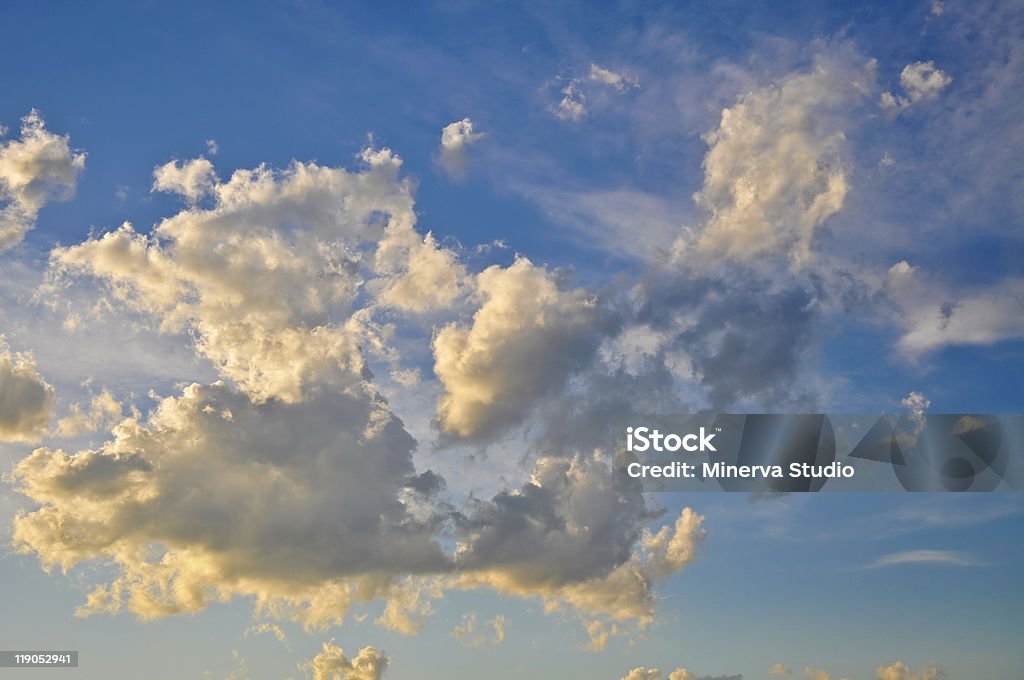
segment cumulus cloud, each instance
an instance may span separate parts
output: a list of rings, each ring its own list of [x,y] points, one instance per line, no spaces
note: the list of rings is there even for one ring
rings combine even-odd
[[[300,402],[308,386],[325,381],[337,387],[361,379],[365,364],[358,346],[374,344],[377,326],[351,311],[366,278],[383,305],[420,311],[451,302],[460,292],[461,266],[430,237],[416,234],[409,183],[397,177],[402,161],[388,150],[365,151],[363,172],[298,163],[279,173],[264,167],[235,171],[229,181],[213,184],[213,206],[207,209],[191,208],[164,220],[148,235],[136,232],[131,224],[52,254],[56,277],[90,274],[107,284],[112,297],[155,318],[163,331],[194,333],[198,351],[254,398]],[[366,247],[373,249],[371,258],[362,254]],[[196,196],[190,185],[181,191]]]
[[[97,394],[92,396],[88,408],[84,407],[77,403],[72,405],[69,413],[58,421],[55,434],[59,437],[71,438],[82,434],[112,427],[120,420],[123,410],[123,406],[113,395],[109,390],[104,390]]]
[[[686,567],[696,555],[697,547],[704,539],[703,517],[686,508],[672,527],[645,535],[641,529],[654,518],[635,491],[619,489],[609,466],[596,456],[587,458],[577,455],[571,459],[548,457],[538,460],[531,481],[518,489],[497,494],[491,501],[472,501],[465,516],[458,519],[463,539],[456,551],[457,564],[463,575],[456,580],[459,587],[487,587],[519,597],[542,597],[546,610],[572,609],[591,621],[588,627],[594,649],[599,649],[608,636],[624,632],[619,623],[642,629],[654,619],[654,585]]]
[[[702,676],[698,676],[685,668],[678,668],[668,674],[667,680],[742,680],[742,676],[738,675]],[[620,679],[623,680],[660,680],[664,677],[660,669],[656,668],[636,667]]]
[[[486,134],[481,132],[474,132],[473,122],[467,117],[459,121],[455,121],[442,129],[441,144],[438,160],[442,168],[451,178],[460,180],[465,178],[468,164],[468,147],[478,142]]]
[[[59,429],[67,436],[98,425],[111,431],[101,446],[70,452],[48,446],[17,463],[10,479],[35,505],[14,520],[14,548],[66,572],[97,561],[110,565],[77,614],[129,612],[144,619],[198,611],[212,603],[247,597],[259,618],[295,620],[310,629],[340,624],[354,607],[385,600],[377,624],[402,633],[415,634],[448,588],[490,588],[511,596],[541,599],[546,610],[573,612],[588,629],[595,643],[653,620],[655,586],[690,563],[703,536],[702,518],[690,509],[664,527],[643,531],[660,516],[647,508],[639,489],[616,487],[607,450],[542,450],[529,481],[459,507],[437,497],[445,479],[412,463],[416,443],[374,384],[369,357],[388,362],[401,379],[391,320],[456,303],[472,322],[449,324],[436,333],[432,349],[443,393],[437,419],[450,433],[484,442],[529,417],[536,404],[563,390],[572,372],[585,369],[613,325],[593,294],[564,286],[556,274],[523,258],[469,278],[455,251],[416,231],[410,184],[399,175],[400,159],[387,150],[366,150],[358,171],[296,163],[283,170],[237,170],[225,181],[208,172],[209,187],[181,190],[189,205],[143,234],[129,224],[52,252],[48,288],[60,291],[86,283],[109,305],[129,310],[161,332],[187,337],[223,380],[180,387],[145,414],[124,409],[103,395],[72,410]],[[485,625],[492,641],[504,637],[503,618]]]
[[[154,176],[153,191],[159,191],[179,194],[192,203],[196,202],[213,191],[218,181],[215,173],[213,164],[205,158],[201,157],[183,162],[173,161],[154,169]]]
[[[310,660],[299,665],[299,669],[303,671],[307,680],[381,680],[389,663],[389,659],[382,651],[371,646],[363,647],[352,660],[346,656],[341,648],[331,642],[325,642],[322,646],[322,651]]]
[[[0,441],[25,442],[34,442],[39,440],[49,426],[55,403],[54,389],[38,374],[33,354],[21,352],[13,353],[0,335]]]
[[[719,127],[703,136],[710,148],[704,158],[704,184],[694,199],[708,212],[708,220],[696,243],[701,250],[743,260],[777,252],[786,255],[797,265],[809,259],[812,239],[817,229],[842,208],[849,186],[843,155],[845,136],[840,112],[860,96],[856,82],[869,76],[821,59],[810,72],[793,73],[777,83],[746,94],[733,106],[723,110]]]
[[[68,200],[74,196],[78,177],[85,166],[86,154],[70,149],[69,137],[55,134],[46,129],[45,122],[39,112],[34,109],[22,119],[20,139],[0,143],[0,200],[6,204],[0,211],[0,253],[19,243],[34,225],[39,211],[48,202],[54,200]]]
[[[443,571],[447,562],[427,525],[412,517],[398,498],[414,471],[410,455],[414,442],[376,396],[365,392],[329,393],[298,406],[276,402],[257,404],[219,383],[209,386],[191,385],[178,397],[167,397],[146,422],[129,417],[114,429],[115,438],[99,448],[69,455],[59,450],[39,449],[16,465],[13,476],[20,490],[42,506],[15,519],[14,541],[19,551],[36,553],[43,563],[67,569],[84,560],[103,557],[117,564],[122,572],[109,584],[95,589],[81,614],[127,609],[144,618],[201,610],[209,603],[239,595],[255,597],[259,608],[315,626],[341,622],[358,590],[363,598],[392,594],[390,573]]]
[[[569,375],[587,364],[596,350],[606,325],[595,297],[581,289],[561,290],[553,274],[522,257],[507,268],[492,266],[476,276],[476,293],[484,300],[469,326],[450,324],[439,331],[433,341],[435,371],[445,389],[437,408],[438,423],[447,432],[466,438],[490,435],[522,420],[537,401],[563,386]]]
[[[791,675],[792,671],[785,664],[778,663],[771,666],[769,670],[769,674],[774,675]]]
[[[939,677],[944,675],[939,667],[934,665],[930,665],[922,669],[920,673],[913,673],[912,670],[901,661],[897,661],[887,666],[881,666],[876,669],[876,676],[877,680],[934,680]]]
[[[880,106],[889,112],[896,113],[905,110],[918,103],[935,99],[943,89],[954,81],[950,76],[935,66],[933,61],[909,63],[901,72],[900,80],[905,96],[895,95],[891,92],[887,91],[880,96]]]

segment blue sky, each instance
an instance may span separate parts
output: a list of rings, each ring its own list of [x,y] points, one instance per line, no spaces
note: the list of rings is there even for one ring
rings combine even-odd
[[[1024,122],[1024,5],[933,1],[898,3],[420,3],[139,3],[134,6],[7,2],[0,12],[0,350],[0,513],[4,521],[2,647],[81,649],[83,677],[230,678],[332,678],[380,678],[354,662],[363,647],[388,660],[384,678],[768,678],[775,663],[799,677],[900,680],[1016,678],[1024,668],[1019,495],[822,495],[764,499],[728,494],[630,496],[607,485],[607,445],[593,433],[613,414],[671,412],[899,411],[1020,413],[1024,408]]]

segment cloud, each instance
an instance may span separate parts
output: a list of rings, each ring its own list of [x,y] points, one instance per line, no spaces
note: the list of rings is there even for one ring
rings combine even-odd
[[[900,351],[910,356],[916,356],[940,350],[949,346],[967,345],[984,346],[1024,337],[1024,279],[1011,277],[990,285],[951,291],[933,278],[921,273],[918,268],[901,261],[890,268],[882,293],[895,305],[897,323],[904,328],[897,345]]]
[[[910,564],[931,564],[962,567],[969,566],[976,566],[983,564],[966,553],[944,550],[913,550],[888,554],[881,557],[863,568],[872,569]]]
[[[831,675],[822,669],[811,667],[807,667],[805,670],[805,675],[811,680],[831,680]]]
[[[54,389],[39,375],[32,353],[12,353],[1,335],[0,337],[0,441],[23,442],[37,442],[49,426],[55,403]]]
[[[19,551],[36,553],[43,563],[67,569],[84,560],[102,557],[116,564],[121,572],[109,585],[97,587],[79,613],[128,610],[145,619],[197,610],[237,595],[255,597],[259,609],[315,627],[340,622],[359,591],[362,599],[399,594],[390,575],[445,570],[448,562],[434,539],[430,521],[414,519],[399,498],[414,472],[410,456],[414,442],[368,387],[324,394],[301,404],[256,403],[221,384],[188,386],[179,397],[167,397],[147,420],[125,419],[114,430],[114,438],[97,449],[70,455],[42,447],[16,465],[13,476],[19,490],[42,506],[15,519],[14,542]]]
[[[679,668],[669,673],[667,680],[742,680],[742,675],[698,676],[684,668]],[[623,680],[662,680],[663,676],[659,668],[654,668],[636,667],[620,679]]]
[[[476,143],[486,135],[481,132],[474,132],[473,122],[468,117],[459,121],[455,121],[442,129],[440,154],[438,160],[442,168],[450,178],[461,180],[465,178],[468,164],[468,155],[467,148]]]
[[[307,388],[322,381],[338,386],[361,380],[365,364],[358,345],[381,345],[375,333],[387,331],[351,309],[365,281],[383,305],[421,312],[450,303],[460,292],[461,266],[428,235],[422,238],[415,232],[410,185],[397,177],[402,160],[387,150],[366,150],[362,155],[364,169],[359,172],[294,162],[286,171],[275,172],[265,167],[236,171],[228,182],[218,183],[210,172],[203,175],[213,183],[213,204],[209,209],[190,208],[160,222],[149,236],[136,232],[131,224],[71,247],[56,249],[52,255],[55,278],[89,275],[107,284],[111,297],[156,319],[162,331],[194,333],[198,352],[255,398],[301,401]],[[195,166],[192,161],[174,169],[175,174]],[[195,197],[198,190],[186,183],[185,193]]]
[[[73,404],[68,415],[58,421],[55,435],[59,437],[70,438],[78,435],[111,427],[119,421],[122,416],[123,406],[113,395],[109,390],[104,390],[99,394],[92,396],[88,410],[84,409],[80,404]]]
[[[287,645],[288,641],[287,633],[278,625],[265,622],[253,625],[245,630],[245,636],[265,634],[271,635],[281,642]]]
[[[192,203],[213,192],[218,180],[212,163],[205,158],[201,157],[183,162],[173,161],[154,169],[154,176],[153,191],[159,191],[179,194]]]
[[[382,651],[371,646],[363,647],[352,660],[345,656],[342,649],[331,642],[324,642],[320,652],[309,661],[298,665],[308,680],[381,680],[390,660]]]
[[[554,109],[555,114],[559,119],[578,122],[589,114],[589,105],[595,102],[602,103],[608,90],[620,95],[629,89],[638,87],[638,79],[627,71],[617,72],[592,63],[586,76],[571,78],[560,91],[562,97]]]
[[[887,666],[881,666],[876,669],[876,676],[877,680],[933,680],[945,674],[935,665],[926,666],[921,672],[916,674],[911,672],[913,671],[901,661],[897,661]]]
[[[769,670],[769,674],[774,675],[791,675],[792,671],[785,664],[778,663],[771,666]]]
[[[594,354],[607,325],[595,297],[581,289],[561,291],[553,274],[521,257],[508,267],[492,266],[476,276],[476,293],[484,301],[474,315],[470,327],[450,323],[439,331],[433,341],[434,369],[444,388],[437,410],[438,422],[444,431],[466,438],[490,435],[523,420],[537,401],[561,388],[572,373],[586,365]]]
[[[887,91],[882,94],[879,103],[882,108],[893,113],[903,111],[920,102],[936,99],[941,91],[953,82],[952,78],[940,69],[936,68],[933,61],[909,63],[901,72],[900,81],[906,96],[899,96]]]
[[[464,614],[459,624],[452,629],[451,636],[461,644],[474,647],[499,644],[503,642],[505,637],[505,617],[500,614],[483,624],[491,631],[479,630],[475,613],[470,612]]]
[[[19,243],[34,225],[39,211],[47,202],[68,200],[74,196],[78,177],[85,166],[86,153],[72,151],[69,145],[69,137],[57,135],[47,130],[43,118],[35,108],[22,120],[20,139],[0,143],[0,201],[7,203],[0,212],[0,253]]]
[[[629,87],[637,87],[638,83],[637,78],[628,72],[616,72],[593,63],[590,66],[588,78],[590,81],[602,84],[610,87],[620,92],[624,91]]]
[[[586,458],[578,455],[570,459],[549,457],[537,461],[531,481],[518,489],[499,493],[489,501],[473,501],[458,522],[462,540],[456,554],[459,588],[487,587],[518,597],[542,597],[546,610],[573,609],[582,617],[590,617],[590,632],[596,649],[606,635],[622,631],[608,622],[626,623],[642,629],[654,619],[653,586],[688,566],[704,538],[703,517],[686,507],[672,526],[645,535],[641,529],[654,518],[634,489],[619,489],[609,466],[597,456]]]
[[[777,83],[746,94],[733,106],[722,111],[719,127],[703,136],[709,148],[704,158],[704,183],[694,200],[708,212],[708,220],[696,243],[703,252],[747,261],[765,254],[784,254],[797,266],[809,260],[812,239],[817,229],[842,208],[849,186],[843,154],[846,139],[841,115],[861,96],[857,83],[870,77],[870,71],[854,72],[842,65],[820,57],[811,71],[790,74]]]
[[[187,342],[221,379],[176,387],[147,412],[124,412],[105,396],[73,408],[62,427],[65,435],[98,425],[111,431],[102,445],[71,451],[42,447],[17,463],[10,480],[34,505],[14,520],[14,548],[37,557],[44,567],[73,571],[100,562],[108,566],[77,614],[130,612],[143,619],[200,611],[211,603],[247,598],[260,618],[295,621],[311,629],[341,624],[353,607],[384,599],[378,625],[409,635],[416,632],[447,589],[482,588],[542,601],[547,611],[570,611],[600,640],[649,624],[654,615],[654,587],[690,564],[704,535],[701,516],[688,509],[665,527],[643,531],[661,515],[649,510],[639,489],[616,487],[607,450],[559,448],[539,451],[530,480],[458,506],[437,497],[446,480],[413,464],[414,441],[374,383],[371,358],[397,370],[396,322],[409,334],[420,324],[411,316],[452,304],[472,322],[443,326],[432,346],[442,393],[437,418],[448,431],[484,444],[534,415],[537,405],[560,393],[575,371],[590,371],[599,345],[614,330],[613,315],[588,291],[566,287],[557,274],[524,259],[468,277],[456,251],[416,232],[410,183],[399,175],[401,160],[388,150],[366,150],[356,171],[295,162],[287,168],[238,170],[223,182],[212,172],[201,204],[191,203],[142,234],[129,224],[52,252],[46,288],[52,293],[92,291],[105,306],[130,313],[137,322]],[[489,621],[495,641],[503,636],[504,620]]]

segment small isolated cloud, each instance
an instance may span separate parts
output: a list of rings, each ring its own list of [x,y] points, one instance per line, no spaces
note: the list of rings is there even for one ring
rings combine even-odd
[[[905,93],[904,97],[888,91],[883,93],[880,98],[880,105],[884,110],[895,113],[905,110],[918,103],[935,99],[941,91],[951,83],[953,79],[947,74],[935,66],[933,61],[909,63],[901,72],[900,81]]]
[[[34,108],[22,121],[20,139],[0,144],[0,202],[7,204],[0,210],[0,252],[9,249],[21,241],[26,233],[34,227],[39,210],[50,200],[66,201],[74,196],[78,177],[85,166],[86,153],[71,150],[68,136],[57,135],[47,130],[43,118]]]
[[[31,353],[11,353],[4,339],[0,335],[0,441],[35,442],[45,433],[51,419],[55,401],[54,389],[44,381],[37,371],[34,358]]]
[[[982,565],[982,563],[965,553],[955,551],[939,550],[913,550],[886,554],[863,568],[868,569],[873,569],[910,564],[931,564],[961,567]]]
[[[217,179],[212,162],[202,157],[183,162],[173,161],[154,169],[154,182],[151,190],[179,194],[185,198],[191,203],[195,203],[204,196],[212,192],[217,183]]]
[[[278,625],[265,622],[261,622],[250,627],[244,633],[246,637],[254,635],[259,635],[264,634],[271,635],[284,644],[288,644],[288,637],[284,630]]]
[[[932,0],[931,5],[930,14],[933,16],[940,16],[944,14],[945,8],[943,0]]]
[[[303,671],[307,680],[381,680],[390,660],[382,651],[370,646],[363,647],[353,659],[346,657],[341,648],[331,642],[325,642],[322,647],[322,651],[309,661],[299,664],[299,669]]]
[[[805,675],[811,680],[831,680],[831,675],[822,669],[811,667],[807,667],[805,670]]]
[[[742,675],[699,676],[684,668],[678,668],[668,674],[667,680],[742,680]],[[628,672],[621,680],[662,680],[664,676],[659,668],[653,668],[637,667]]]
[[[901,661],[897,661],[887,666],[881,666],[876,669],[876,680],[933,680],[944,675],[942,671],[938,666],[930,665],[922,669],[920,673],[913,673],[911,669]]]
[[[555,115],[563,120],[578,121],[588,116],[590,103],[602,101],[609,90],[616,94],[621,94],[632,88],[639,87],[637,78],[627,71],[616,72],[592,62],[586,76],[571,78],[560,91],[562,97],[554,109]]]
[[[219,150],[219,145],[215,139],[207,139],[205,142],[207,151],[211,156],[217,154]]]
[[[478,625],[475,613],[470,612],[463,615],[461,622],[452,629],[451,636],[461,644],[476,647],[499,644],[503,642],[505,637],[505,617],[501,615],[496,616],[482,625]]]
[[[468,117],[458,121],[454,122],[444,127],[442,131],[440,153],[438,160],[441,167],[450,178],[458,180],[465,179],[469,160],[467,148],[476,143],[486,135],[482,132],[474,132],[473,122]]]
[[[769,674],[774,675],[792,675],[792,670],[785,665],[781,663],[777,663],[770,667]]]

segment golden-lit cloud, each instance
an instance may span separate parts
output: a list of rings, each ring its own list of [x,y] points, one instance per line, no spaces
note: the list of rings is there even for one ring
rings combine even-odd
[[[490,435],[522,420],[537,401],[562,387],[570,374],[585,365],[593,355],[603,334],[601,313],[595,297],[582,289],[561,290],[553,274],[523,258],[518,258],[510,267],[489,267],[476,277],[476,290],[483,303],[474,315],[471,326],[452,324],[441,329],[433,340],[435,371],[445,390],[438,405],[438,419],[443,430],[463,437],[476,437]]]
[[[45,432],[51,420],[55,402],[54,390],[38,373],[33,356],[29,353],[12,353],[1,335],[0,338],[0,441],[37,442]]]
[[[322,646],[322,651],[310,660],[299,665],[308,680],[381,680],[389,663],[388,657],[380,650],[371,646],[361,648],[356,656],[350,659],[344,654],[343,650],[332,642],[325,642]]]
[[[22,119],[20,139],[0,143],[0,202],[7,203],[0,211],[0,253],[19,243],[34,225],[38,212],[50,200],[69,200],[74,195],[79,175],[85,167],[86,153],[71,150],[68,136],[57,135],[47,130],[41,114],[34,109]]]
[[[743,95],[734,106],[722,110],[719,127],[703,136],[709,147],[703,161],[704,185],[694,198],[708,213],[708,221],[697,242],[703,251],[743,260],[774,253],[785,254],[795,266],[809,259],[811,242],[816,230],[842,207],[849,188],[843,153],[845,144],[844,121],[839,114],[852,101],[863,94],[864,83],[873,77],[870,68],[861,74],[821,56],[811,71],[791,73],[779,82]]]

